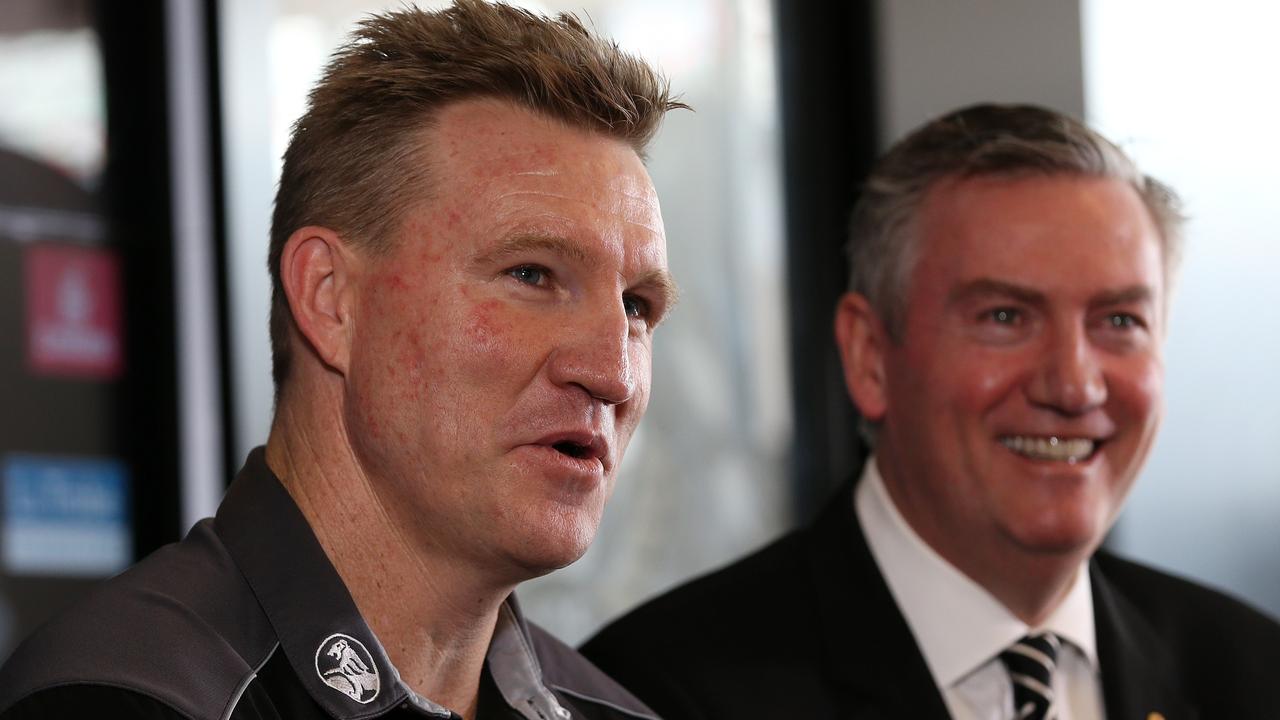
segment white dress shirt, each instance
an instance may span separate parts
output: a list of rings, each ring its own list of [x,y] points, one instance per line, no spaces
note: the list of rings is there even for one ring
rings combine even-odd
[[[872,554],[910,628],[954,720],[1009,720],[1015,717],[1011,679],[998,654],[1030,632],[1051,631],[1063,639],[1053,683],[1055,702],[1048,717],[1060,720],[1103,720],[1102,690],[1096,648],[1092,596],[1087,564],[1080,568],[1067,595],[1041,626],[1032,628],[1022,622],[988,592],[941,557],[920,538],[898,511],[887,491],[873,456],[868,460],[855,495],[855,508]]]

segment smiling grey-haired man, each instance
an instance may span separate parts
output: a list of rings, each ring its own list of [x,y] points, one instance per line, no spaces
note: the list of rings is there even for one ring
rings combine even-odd
[[[215,517],[112,581],[24,643],[0,675],[3,717],[221,718],[654,718],[649,710],[575,652],[524,619],[511,593],[519,583],[575,561],[593,537],[629,439],[647,406],[653,333],[672,301],[662,218],[640,155],[673,101],[658,74],[567,16],[552,19],[481,0],[461,0],[438,13],[409,9],[367,19],[331,63],[292,134],[277,195],[268,262],[275,288],[271,322],[278,404],[267,446],[251,454]]]
[[[874,439],[874,455],[812,525],[725,569],[651,602],[599,634],[583,650],[669,719],[746,717],[1124,720],[1280,717],[1280,625],[1215,592],[1098,551],[1149,452],[1162,412],[1162,352],[1171,279],[1177,262],[1180,222],[1177,200],[1167,188],[1140,173],[1118,148],[1074,119],[1038,107],[978,105],[936,119],[898,143],[877,163],[855,210],[851,239],[851,289],[838,304],[835,330],[848,390]]]

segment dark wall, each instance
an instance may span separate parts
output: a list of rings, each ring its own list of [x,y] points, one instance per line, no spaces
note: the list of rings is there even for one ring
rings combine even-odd
[[[841,481],[859,469],[866,453],[856,435],[856,416],[846,393],[832,331],[833,309],[848,280],[843,248],[848,216],[858,188],[875,155],[877,135],[873,4],[869,2],[827,3],[776,1],[775,8],[779,39],[779,69],[783,132],[792,381],[796,439],[792,466],[795,509],[801,518],[809,516]]]

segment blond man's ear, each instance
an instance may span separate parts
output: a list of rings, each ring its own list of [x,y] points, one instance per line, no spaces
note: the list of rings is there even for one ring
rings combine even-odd
[[[356,259],[336,232],[320,226],[308,226],[296,230],[285,243],[281,259],[281,279],[296,328],[322,363],[343,375],[347,372],[354,335],[356,270]]]

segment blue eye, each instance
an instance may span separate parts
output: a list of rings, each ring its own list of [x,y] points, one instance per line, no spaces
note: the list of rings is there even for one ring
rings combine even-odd
[[[998,324],[1005,325],[1012,325],[1018,323],[1022,318],[1021,314],[1018,310],[1010,308],[997,308],[986,313],[987,317]]]
[[[1142,327],[1142,322],[1136,316],[1126,313],[1115,313],[1108,316],[1107,323],[1114,328],[1121,329],[1130,329]]]
[[[648,317],[650,311],[648,303],[644,299],[631,295],[623,296],[623,306],[627,316],[633,318],[643,318]]]
[[[545,283],[549,272],[544,268],[532,265],[523,265],[508,270],[507,274],[523,284],[535,286],[540,286]]]

